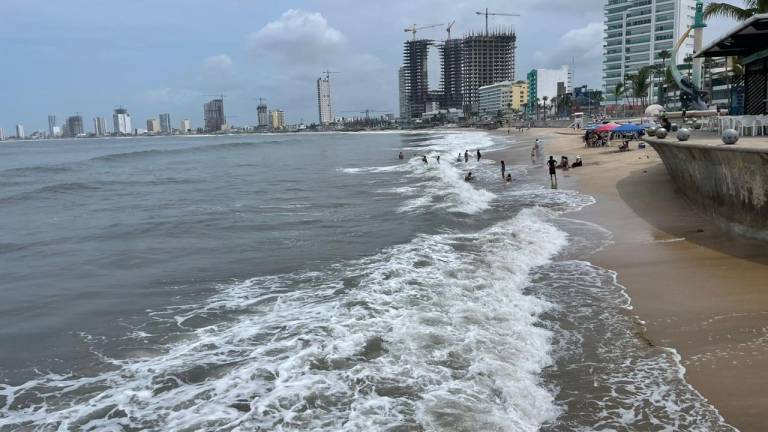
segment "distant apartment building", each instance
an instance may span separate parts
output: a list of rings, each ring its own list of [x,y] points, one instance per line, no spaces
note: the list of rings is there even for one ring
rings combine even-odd
[[[15,126],[16,132],[16,138],[21,139],[25,138],[26,137],[24,129],[24,126],[20,124],[18,124]]]
[[[97,136],[105,136],[109,133],[107,133],[106,124],[106,120],[102,117],[97,117],[93,119],[94,127],[94,135]]]
[[[603,73],[603,92],[607,95],[612,95],[617,84],[625,81],[627,76],[635,73],[644,66],[663,63],[658,55],[662,51],[671,52],[675,43],[694,21],[696,0],[608,0],[604,5]],[[693,32],[679,50],[677,59],[668,59],[664,61],[667,65],[671,62],[683,63],[684,58],[693,52]],[[616,103],[609,99],[607,103]]]
[[[146,123],[147,124],[147,128],[146,128],[148,133],[156,134],[160,132],[160,123],[158,119],[154,118],[152,119],[148,119]]]
[[[180,131],[183,133],[189,133],[192,131],[191,128],[191,124],[189,119],[185,119],[181,121],[180,126]]]
[[[268,109],[266,104],[261,101],[257,107],[257,116],[258,128],[265,129],[269,127],[270,121]]]
[[[130,114],[128,113],[127,109],[123,108],[119,108],[114,110],[113,119],[113,130],[115,134],[122,135],[128,135],[133,134],[133,128]]]
[[[572,78],[572,74],[570,68],[564,65],[559,69],[534,69],[529,72],[527,76],[528,96],[528,112],[535,112],[537,104],[543,101],[545,97],[550,100],[566,92],[572,93],[573,89]]]
[[[57,136],[54,134],[54,129],[56,126],[56,116],[54,115],[48,115],[48,126],[49,136],[53,137]]]
[[[67,118],[66,123],[66,129],[67,133],[66,136],[71,137],[77,137],[85,134],[83,120],[80,115],[75,115]]]
[[[159,114],[159,122],[160,132],[164,133],[165,134],[170,134],[172,131],[171,123],[170,114],[166,113],[162,114]]]
[[[5,134],[4,129],[0,127],[0,141],[6,140],[5,139]]]
[[[522,81],[514,82],[505,81],[478,88],[479,99],[478,106],[478,113],[485,116],[497,115],[500,111],[504,114],[515,111],[515,112],[523,110],[528,99],[528,86],[526,82]]]
[[[224,105],[222,97],[210,101],[204,104],[204,125],[206,132],[215,132],[220,131],[225,128],[226,122],[224,111]]]
[[[285,125],[284,115],[284,111],[280,110],[274,110],[270,112],[271,124],[271,128],[274,130],[282,130]]]
[[[333,116],[331,100],[331,84],[330,77],[326,76],[325,78],[319,78],[317,81],[317,91],[318,107],[319,123],[322,125],[327,125],[333,122]]]

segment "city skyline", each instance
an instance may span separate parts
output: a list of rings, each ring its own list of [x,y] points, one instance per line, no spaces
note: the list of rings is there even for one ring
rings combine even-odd
[[[356,3],[345,0],[329,4],[319,1],[264,2],[257,5],[231,1],[218,5],[221,15],[229,16],[226,26],[213,21],[200,1],[151,3],[158,13],[146,16],[147,1],[127,3],[125,12],[142,19],[113,22],[113,7],[75,0],[65,5],[47,3],[40,0],[10,0],[5,2],[4,25],[0,30],[8,48],[0,63],[9,81],[20,85],[8,86],[4,100],[13,102],[0,105],[0,126],[7,131],[22,123],[28,131],[48,130],[47,116],[54,114],[60,121],[77,112],[85,119],[107,117],[117,106],[128,106],[139,125],[161,113],[170,113],[174,119],[189,118],[194,126],[203,124],[202,104],[209,99],[206,94],[225,93],[228,111],[240,125],[257,125],[256,97],[263,97],[286,111],[286,123],[312,122],[317,118],[316,79],[326,68],[345,71],[334,80],[334,110],[360,110],[369,108],[398,112],[397,71],[401,63],[402,43],[410,36],[402,30],[413,23],[430,24],[455,22],[453,37],[482,30],[484,21],[473,13],[482,6],[504,12],[520,13],[524,17],[491,19],[491,26],[514,25],[517,36],[517,72],[522,73],[534,68],[559,67],[564,56],[575,57],[574,83],[598,87],[601,81],[603,1],[589,0],[576,5],[562,0],[549,0],[559,7],[542,8],[543,0],[526,0],[514,5],[498,0],[473,5],[431,0],[416,4],[401,1],[361,8],[354,15],[347,12]],[[713,22],[705,33],[705,40],[715,39],[729,25]],[[422,32],[425,38],[446,39],[445,25]],[[200,38],[199,29],[210,25],[217,29],[211,37]],[[67,61],[71,52],[78,52],[79,61]],[[382,23],[373,34],[367,23]]]

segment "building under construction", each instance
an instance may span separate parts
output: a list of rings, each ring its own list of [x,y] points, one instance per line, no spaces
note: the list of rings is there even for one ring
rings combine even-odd
[[[221,98],[214,99],[204,104],[204,120],[206,132],[216,132],[224,129],[226,122],[224,111],[223,97]]]
[[[516,36],[511,28],[498,30],[482,34],[470,34],[461,39],[449,39],[438,45],[441,61],[441,90],[429,92],[428,67],[428,49],[436,43],[432,40],[424,39],[405,41],[403,72],[400,78],[401,88],[401,97],[407,100],[409,118],[418,118],[436,104],[442,109],[459,108],[469,113],[477,112],[479,99],[478,88],[503,81],[515,81],[515,60]]]
[[[430,99],[428,77],[428,57],[429,47],[433,45],[433,41],[426,39],[415,39],[404,42],[404,75],[403,79],[405,86],[404,92],[406,93],[409,107],[409,114],[411,118],[419,118],[426,110],[427,103],[432,102]]]
[[[509,30],[499,30],[489,33],[480,35],[472,34],[465,36],[462,41],[461,54],[462,86],[461,90],[464,110],[470,112],[477,112],[479,97],[478,88],[503,81],[515,81],[515,61],[516,35],[510,28]]]

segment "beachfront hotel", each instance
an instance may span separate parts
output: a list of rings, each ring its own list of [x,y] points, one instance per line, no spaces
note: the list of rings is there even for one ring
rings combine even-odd
[[[663,63],[658,53],[665,50],[671,53],[673,46],[693,22],[696,4],[695,0],[608,0],[604,9],[604,19],[603,88],[604,94],[612,95],[617,84],[625,81],[626,76],[635,73],[644,66]],[[685,57],[693,53],[693,33],[681,47],[677,59],[666,59],[667,65],[671,61],[682,64]],[[607,98],[606,103],[616,102]]]

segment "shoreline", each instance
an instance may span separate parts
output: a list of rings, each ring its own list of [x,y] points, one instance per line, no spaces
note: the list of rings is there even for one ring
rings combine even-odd
[[[760,431],[764,429],[762,413],[768,402],[768,390],[758,378],[768,366],[768,252],[765,243],[738,237],[724,230],[697,210],[676,190],[659,157],[651,147],[618,153],[614,147],[585,149],[579,135],[557,133],[558,129],[539,129],[507,135],[505,128],[491,133],[494,137],[518,139],[518,144],[542,137],[545,158],[551,155],[583,156],[584,167],[557,172],[561,188],[572,188],[595,197],[596,203],[568,216],[597,224],[613,233],[613,242],[589,258],[593,264],[616,272],[618,282],[624,286],[632,301],[633,313],[645,327],[644,338],[654,345],[674,348],[680,356],[687,382],[712,403],[729,424],[743,431]],[[490,154],[488,158],[527,161],[527,147],[519,146]],[[548,182],[544,168],[540,171],[541,181]]]

